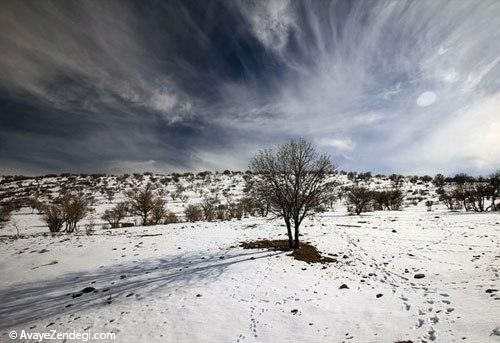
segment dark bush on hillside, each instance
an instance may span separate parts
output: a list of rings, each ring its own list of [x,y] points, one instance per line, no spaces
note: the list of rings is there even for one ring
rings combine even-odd
[[[165,224],[178,223],[179,221],[179,220],[176,214],[172,212],[168,212],[165,218]]]
[[[491,203],[489,207],[492,211],[496,210],[500,210],[500,203],[497,204],[495,201],[500,198],[500,170],[498,170],[492,174],[488,177],[488,181],[490,186],[492,189]]]
[[[403,204],[404,196],[401,190],[397,189],[386,191],[372,191],[372,195],[374,203],[374,209],[379,210],[401,210]]]
[[[243,215],[254,216],[257,214],[261,214],[260,213],[258,209],[258,205],[254,199],[249,197],[244,197],[240,200],[240,204],[241,206],[243,211]]]
[[[362,172],[364,173],[360,173],[357,175],[357,179],[360,180],[365,181],[369,181],[372,177],[372,176],[371,172]]]
[[[61,231],[63,226],[65,222],[65,215],[63,210],[61,206],[57,204],[53,204],[45,206],[44,211],[43,220],[47,225],[50,231],[54,233]]]
[[[227,219],[228,217],[227,206],[222,204],[218,204],[215,211],[216,218],[217,220],[221,220],[222,221]]]
[[[271,207],[271,198],[268,192],[265,187],[254,178],[250,177],[245,179],[245,185],[243,191],[245,195],[245,202],[243,205],[246,212],[252,215],[256,212],[259,213],[260,216],[265,217],[269,214]]]
[[[427,207],[427,211],[432,211],[433,201],[429,200],[428,199],[425,203],[426,207]]]
[[[154,196],[152,190],[148,187],[145,189],[141,189],[128,192],[128,206],[131,214],[136,215],[141,217],[141,225],[147,225],[149,218],[154,207]],[[141,176],[141,174],[137,174]]]
[[[30,197],[23,200],[24,205],[31,208],[33,214],[35,210],[40,213],[43,209],[43,203],[39,201],[36,197]]]
[[[216,218],[216,210],[217,202],[215,199],[205,198],[201,204],[201,206],[203,213],[203,219],[206,221],[214,221]]]
[[[4,226],[9,220],[11,215],[12,210],[10,206],[7,204],[1,204],[0,207],[0,228]]]
[[[426,183],[430,182],[434,179],[432,177],[428,175],[423,175],[425,176],[421,176],[420,179],[422,181]]]
[[[346,200],[347,208],[350,213],[355,213],[358,215],[371,209],[371,204],[373,197],[372,191],[365,187],[356,186],[352,186],[347,188],[344,195]]]
[[[185,208],[184,213],[185,217],[188,222],[192,222],[201,221],[203,218],[203,211],[201,207],[202,206],[190,204]]]
[[[159,224],[164,221],[167,214],[167,212],[165,208],[165,202],[163,199],[159,198],[155,198],[153,202],[153,207],[151,211],[150,222],[151,224],[155,225]]]
[[[89,203],[82,194],[76,195],[70,194],[66,194],[56,199],[55,204],[60,207],[63,213],[65,228],[66,232],[73,232],[76,230],[78,222],[85,218],[85,217],[90,211]]]
[[[439,195],[439,201],[440,201],[445,204],[446,207],[450,210],[454,211],[458,210],[462,208],[461,202],[458,201],[454,193],[453,192],[445,191],[443,190]]]
[[[240,202],[232,202],[234,203],[229,203],[227,207],[228,209],[229,217],[232,218],[237,219],[241,219],[243,216],[243,211],[244,213],[243,207]]]
[[[492,198],[495,194],[495,189],[485,182],[480,182],[482,183],[477,182],[472,185],[465,193],[468,208],[472,209],[476,212],[481,212],[485,211],[491,207],[486,204],[487,200]]]
[[[122,203],[118,203],[114,208],[106,210],[103,215],[102,219],[108,222],[112,228],[118,228],[119,226],[120,221],[126,217],[128,212],[128,207],[127,203],[123,202]]]
[[[393,188],[397,188],[401,187],[405,179],[403,175],[393,174],[392,173],[389,177],[389,180],[391,180],[393,187]]]

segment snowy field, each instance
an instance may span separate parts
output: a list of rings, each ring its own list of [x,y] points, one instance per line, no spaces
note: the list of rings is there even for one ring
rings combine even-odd
[[[114,332],[118,342],[158,341],[165,342],[394,342],[398,341],[477,342],[500,342],[500,337],[491,333],[500,324],[500,242],[500,217],[494,213],[454,213],[443,210],[427,212],[424,206],[413,206],[401,211],[373,212],[351,217],[342,210],[320,214],[304,224],[302,240],[312,242],[325,254],[337,254],[337,263],[311,265],[293,259],[285,253],[260,250],[245,250],[237,246],[243,241],[260,238],[284,238],[285,230],[280,220],[257,218],[211,223],[185,223],[98,231],[93,235],[63,235],[56,237],[35,235],[22,239],[3,238],[0,244],[0,311],[1,341],[9,341],[7,334],[10,330],[49,331]],[[424,278],[416,279],[415,274],[423,274]]]
[[[99,218],[105,210],[126,199],[126,192],[152,184],[166,202],[167,208],[182,218],[184,208],[189,204],[199,204],[205,196],[215,196],[228,203],[242,197],[245,177],[242,173],[201,175],[161,176],[156,175],[51,177],[1,182],[0,195],[12,199],[35,195],[41,202],[50,202],[64,189],[77,188],[92,196],[94,212],[79,224],[80,229],[77,233],[51,235],[37,211],[25,207],[15,212],[0,234],[0,341],[10,342],[9,331],[46,332],[115,333],[117,342],[446,342],[500,342],[500,214],[496,213],[451,212],[442,204],[434,205],[429,213],[425,200],[438,201],[433,183],[405,179],[401,187],[406,197],[403,211],[375,211],[356,216],[348,215],[343,201],[339,201],[329,210],[305,221],[302,226],[302,240],[316,246],[324,256],[335,258],[337,263],[309,264],[294,259],[285,252],[261,250],[246,250],[240,247],[240,242],[261,239],[286,239],[286,231],[282,221],[268,217],[247,217],[239,220],[187,223],[111,229]],[[388,189],[392,182],[386,177],[373,177],[364,183],[372,189]],[[339,184],[349,185],[350,181],[346,175],[338,175]],[[85,228],[90,222],[96,230],[87,236]],[[127,217],[124,221],[134,224],[137,218]]]

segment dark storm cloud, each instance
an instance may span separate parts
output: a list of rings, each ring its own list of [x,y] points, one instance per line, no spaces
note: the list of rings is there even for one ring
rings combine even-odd
[[[492,43],[500,39],[497,22],[500,6],[495,2],[425,2],[277,1],[2,1],[0,7],[0,172],[38,173],[68,171],[130,172],[136,170],[162,171],[200,169],[245,168],[249,157],[257,149],[293,136],[304,136],[313,140],[346,168],[386,171],[423,172],[466,170],[482,173],[500,164],[498,117],[493,114],[500,102],[498,78],[499,74],[500,48]],[[463,138],[459,147],[448,142],[457,131]]]

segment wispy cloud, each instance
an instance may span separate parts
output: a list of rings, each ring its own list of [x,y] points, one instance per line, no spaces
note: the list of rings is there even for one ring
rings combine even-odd
[[[500,31],[498,25],[500,5],[497,1],[322,2],[321,1],[210,1],[194,4],[184,2],[70,1],[3,1],[0,5],[0,160],[3,171],[39,172],[91,168],[116,171],[146,166],[156,169],[245,168],[254,150],[293,136],[305,136],[318,143],[321,149],[332,154],[342,168],[394,172],[450,172],[461,170],[482,174],[498,166],[500,135],[491,129],[498,126],[497,104],[500,91]]]

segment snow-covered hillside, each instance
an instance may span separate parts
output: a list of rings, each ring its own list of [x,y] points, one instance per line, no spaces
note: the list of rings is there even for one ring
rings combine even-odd
[[[77,186],[94,197],[95,212],[79,225],[84,226],[91,220],[97,222],[95,231],[89,236],[84,230],[71,234],[50,235],[39,215],[26,207],[16,211],[0,234],[0,341],[9,341],[9,331],[114,332],[118,342],[409,342],[499,342],[500,310],[500,216],[498,212],[472,213],[448,211],[442,204],[428,211],[424,200],[437,200],[432,183],[405,179],[402,188],[406,196],[403,211],[373,211],[355,217],[347,214],[343,201],[303,222],[302,240],[313,243],[323,254],[335,258],[335,263],[309,264],[294,259],[286,252],[242,249],[240,242],[259,239],[285,239],[286,233],[282,221],[271,217],[245,217],[239,220],[187,223],[110,229],[99,219],[104,210],[123,199],[127,190],[153,183],[160,189],[169,209],[181,215],[186,204],[198,203],[207,195],[220,197],[221,202],[242,197],[244,172],[204,176],[145,175],[124,177],[108,176],[77,176],[51,177],[2,182],[0,194],[4,198],[36,196],[43,202],[53,198],[63,189]],[[390,187],[391,181],[384,177],[373,177],[368,184],[373,189]],[[345,174],[336,177],[342,186],[351,183]],[[173,199],[170,194],[182,189]]]

